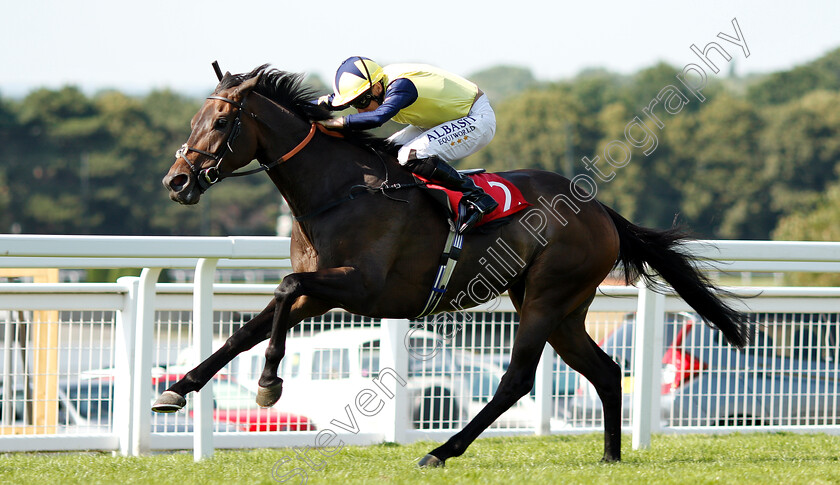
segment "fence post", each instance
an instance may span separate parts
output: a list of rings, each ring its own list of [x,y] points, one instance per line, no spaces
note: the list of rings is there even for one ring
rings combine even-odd
[[[138,309],[138,297],[140,278],[136,277],[122,277],[117,280],[126,290],[122,309],[117,312],[115,324],[114,381],[114,403],[124,403],[123,405],[113,406],[112,415],[112,425],[119,438],[119,453],[124,456],[129,456],[135,454],[132,446],[132,420],[135,412],[133,394],[133,387],[135,376],[135,352],[136,320]]]
[[[4,311],[3,314],[4,335],[3,340],[3,373],[2,378],[3,394],[0,398],[0,403],[2,403],[2,421],[0,424],[4,427],[13,426],[15,420],[13,404],[15,389],[13,382],[13,365],[15,353],[13,330],[17,319],[13,317],[14,311]]]
[[[536,399],[537,413],[535,425],[535,433],[538,435],[546,435],[550,434],[550,420],[552,413],[552,402],[553,398],[552,391],[554,352],[553,348],[547,343],[543,349],[536,373]]]
[[[197,263],[194,280],[193,305],[193,331],[195,354],[198,360],[197,364],[209,357],[212,351],[213,329],[213,287],[215,271],[219,259],[209,258],[200,258]],[[212,379],[194,397],[194,460],[198,461],[212,456],[214,452],[213,437],[213,388]]]
[[[381,319],[382,337],[380,343],[380,371],[389,368],[405,382],[408,378],[408,351],[405,347],[406,337],[409,331],[409,321],[405,319]],[[382,422],[385,423],[384,432],[386,441],[398,443],[407,443],[407,430],[411,427],[409,413],[408,392],[406,386],[397,382],[391,387],[390,381],[381,383],[394,391],[391,405],[387,405],[383,410]]]
[[[650,447],[652,429],[658,429],[660,410],[661,370],[665,296],[653,291],[641,281],[639,288],[638,307],[636,317],[633,344],[633,366],[634,370],[632,424],[632,449],[645,449]]]
[[[154,343],[155,305],[156,284],[162,268],[144,268],[141,273],[138,290],[137,305],[137,316],[135,320],[135,345],[136,343],[133,389],[131,445],[131,454],[135,456],[149,452],[152,385],[151,367]]]

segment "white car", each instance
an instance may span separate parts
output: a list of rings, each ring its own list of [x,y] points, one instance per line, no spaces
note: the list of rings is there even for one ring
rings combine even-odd
[[[114,404],[112,399],[113,381],[82,376],[78,379],[59,382],[56,396],[57,400],[57,412],[55,430],[55,434],[82,435],[96,435],[113,432],[112,412]],[[23,427],[32,426],[27,417],[27,405],[31,406],[32,397],[27,397],[24,389],[19,387],[15,389],[8,407],[12,415],[6,418],[0,410],[0,422],[7,426]],[[191,432],[193,428],[192,419],[184,415],[171,415],[167,416],[151,413],[151,432]],[[221,429],[235,431],[235,428],[225,425]],[[0,397],[4,389],[0,387]],[[1,410],[7,406],[0,406]]]
[[[327,330],[310,337],[289,337],[286,342],[286,350],[280,373],[284,381],[283,395],[275,407],[280,410],[307,415],[320,430],[333,419],[342,417],[344,405],[351,402],[360,391],[371,386],[372,379],[378,375],[380,368],[380,339],[383,332],[378,328]],[[412,330],[405,345],[415,351],[405,353],[408,363],[408,375],[404,376],[410,396],[409,417],[417,429],[451,429],[461,427],[476,415],[492,397],[503,373],[502,369],[473,354],[438,347],[442,338],[428,331]],[[266,341],[239,356],[240,361],[231,368],[240,383],[256,389],[264,364]],[[537,407],[530,396],[525,396],[495,422],[493,427],[516,428],[533,426]]]

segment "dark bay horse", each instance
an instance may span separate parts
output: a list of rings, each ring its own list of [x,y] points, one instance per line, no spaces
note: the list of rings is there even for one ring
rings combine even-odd
[[[277,367],[284,356],[286,332],[303,320],[337,308],[375,318],[412,318],[421,313],[433,282],[449,227],[440,208],[420,188],[386,191],[382,187],[416,182],[375,140],[356,133],[340,139],[315,127],[330,114],[309,102],[316,96],[301,85],[301,76],[260,66],[248,74],[226,75],[192,120],[192,132],[163,181],[173,202],[196,204],[204,190],[256,159],[262,166],[254,171],[266,171],[296,216],[291,238],[292,274],[284,278],[267,307],[233,334],[220,349],[177,382],[152,407],[157,412],[173,412],[184,406],[186,393],[201,389],[220,369],[240,353],[269,338],[257,401],[261,406],[271,406],[281,397],[282,383]],[[455,311],[482,303],[471,296],[454,300],[486,266],[486,250],[503,240],[513,261],[503,279],[487,278],[496,294],[507,291],[520,317],[509,366],[491,402],[459,432],[419,461],[421,466],[442,466],[448,458],[459,456],[492,422],[532,388],[542,349],[547,341],[567,364],[591,381],[602,401],[605,431],[604,461],[620,461],[621,370],[585,332],[584,320],[598,286],[616,265],[630,282],[640,276],[651,282],[658,275],[735,346],[744,346],[747,336],[746,318],[718,298],[715,287],[695,269],[694,260],[680,248],[686,237],[674,230],[658,231],[635,226],[557,173],[533,170],[517,170],[497,174],[514,184],[534,207],[515,214],[509,223],[483,233],[467,234],[457,269],[438,312]]]

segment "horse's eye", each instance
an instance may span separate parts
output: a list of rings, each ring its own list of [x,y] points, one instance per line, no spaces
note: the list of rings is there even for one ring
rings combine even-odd
[[[217,129],[222,129],[226,126],[228,121],[227,118],[220,118],[215,121],[215,123],[214,127]]]

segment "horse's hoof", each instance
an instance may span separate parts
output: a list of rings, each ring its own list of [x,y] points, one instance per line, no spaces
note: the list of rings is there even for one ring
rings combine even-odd
[[[439,459],[431,454],[427,454],[418,462],[418,466],[422,468],[445,467],[445,461]]]
[[[153,404],[151,409],[155,412],[160,413],[171,413],[176,412],[183,408],[186,404],[186,401],[184,397],[172,391],[166,391],[163,392]]]
[[[281,381],[268,387],[259,387],[256,399],[256,403],[261,407],[267,408],[273,406],[280,398],[282,394],[282,379]]]

